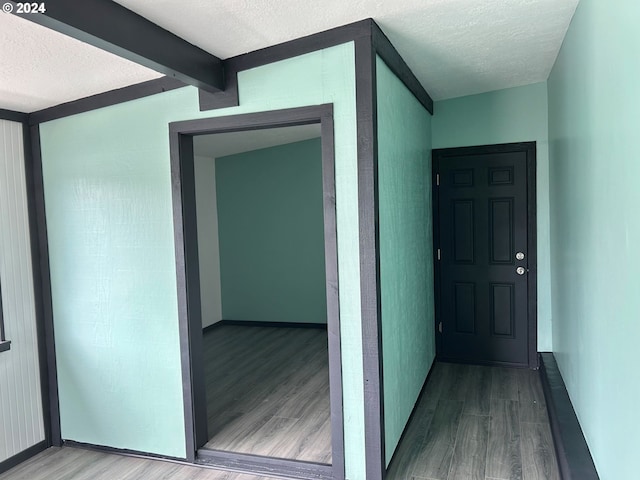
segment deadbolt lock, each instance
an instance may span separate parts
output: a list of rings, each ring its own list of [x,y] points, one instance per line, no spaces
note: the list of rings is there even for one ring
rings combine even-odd
[[[515,254],[517,260],[524,260],[525,256],[526,255],[522,252],[517,252],[516,255]]]

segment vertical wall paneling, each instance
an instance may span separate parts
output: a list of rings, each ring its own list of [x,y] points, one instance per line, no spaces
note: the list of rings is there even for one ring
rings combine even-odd
[[[0,120],[0,283],[2,287],[2,303],[6,338],[12,342],[10,351],[0,353],[0,462],[8,459],[44,440],[45,436],[41,390],[38,344],[34,295],[27,195],[25,178],[23,130],[22,123]]]

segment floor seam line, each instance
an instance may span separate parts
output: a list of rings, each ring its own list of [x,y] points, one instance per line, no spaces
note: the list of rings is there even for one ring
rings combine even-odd
[[[462,423],[461,420],[466,403],[465,401],[461,402],[463,403],[461,411],[458,425],[456,430],[456,434],[454,439],[453,448],[448,471],[446,479],[449,480],[453,466],[453,462],[455,455],[458,437],[460,432],[460,428]]]

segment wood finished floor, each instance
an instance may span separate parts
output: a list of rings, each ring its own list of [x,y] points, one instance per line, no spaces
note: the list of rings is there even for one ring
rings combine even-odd
[[[532,370],[437,363],[411,422],[390,466],[388,480],[560,480],[554,448],[543,394],[538,372]]]
[[[249,327],[226,325],[211,330],[204,336],[204,355],[208,410],[208,428],[210,439],[204,448],[331,464],[331,438],[327,332],[321,329]]]
[[[138,458],[92,451],[70,447],[57,448],[52,447],[23,463],[0,475],[0,480],[163,480],[167,479],[176,480],[274,480],[273,478],[236,473],[164,461]]]
[[[527,370],[437,363],[411,422],[390,466],[387,480],[560,480],[546,409],[538,372]],[[246,446],[249,453],[299,456],[330,458],[328,371],[326,356],[326,332],[318,330],[224,326],[228,335],[207,336],[205,353],[208,358],[207,378],[224,386],[211,400],[212,413],[209,428],[220,432],[209,443],[217,448],[225,442],[238,451]],[[274,480],[270,477],[255,476],[176,463],[104,453],[69,447],[51,448],[0,476],[3,480]],[[242,436],[257,435],[253,439]]]

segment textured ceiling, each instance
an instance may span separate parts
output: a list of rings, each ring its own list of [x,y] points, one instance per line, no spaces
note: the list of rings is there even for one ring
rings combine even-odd
[[[438,100],[533,83],[546,80],[555,60],[578,0],[292,0],[117,0],[123,5],[222,59],[371,17],[379,24],[433,98]],[[29,112],[86,96],[158,77],[157,73],[12,15],[0,14],[0,108]]]
[[[0,12],[0,108],[24,112],[31,112],[62,103],[159,77],[161,74],[16,16]]]
[[[121,4],[219,57],[226,58],[370,17],[376,21],[399,51],[423,85],[435,100],[455,97],[544,81],[548,77],[577,4],[577,0],[270,0],[116,0]]]

